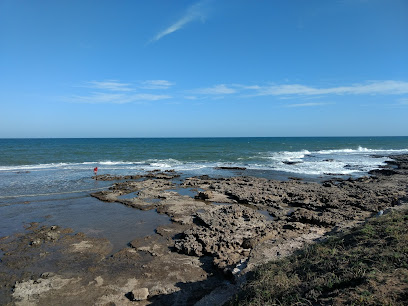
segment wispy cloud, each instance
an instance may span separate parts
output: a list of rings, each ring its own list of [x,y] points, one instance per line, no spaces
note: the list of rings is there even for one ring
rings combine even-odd
[[[282,95],[328,95],[332,94],[339,95],[360,95],[364,94],[369,95],[375,95],[380,94],[384,95],[403,94],[408,93],[408,82],[388,80],[384,81],[373,81],[362,84],[356,84],[349,86],[344,86],[324,88],[311,87],[309,86],[299,84],[279,85],[263,86],[258,89],[255,95],[273,95],[277,96]]]
[[[190,96],[192,95],[188,96],[184,96],[184,99],[189,100],[195,100],[200,99],[196,96]]]
[[[97,89],[107,90],[116,91],[133,91],[133,90],[128,83],[122,83],[116,80],[108,80],[106,81],[92,81],[85,83],[87,84],[82,87],[87,87]]]
[[[98,104],[122,104],[138,102],[144,102],[162,100],[172,98],[168,95],[159,95],[140,93],[142,94],[132,94],[110,93],[104,93],[96,92],[98,93],[93,93],[89,95],[83,96],[74,96],[70,98],[71,102],[79,103]]]
[[[166,80],[145,80],[147,81],[143,81],[142,84],[141,88],[146,89],[167,89],[176,84]]]
[[[311,103],[306,103],[292,104],[288,104],[284,106],[286,107],[295,108],[304,107],[308,107],[323,106],[332,104],[334,103],[327,103],[321,102],[323,103],[317,102],[309,102]]]
[[[405,97],[408,93],[408,82],[395,80],[373,81],[367,81],[362,83],[343,86],[325,87],[310,86],[302,84],[253,84],[249,85],[232,83],[230,84],[218,84],[213,86],[191,89],[186,88],[180,92],[171,89],[176,84],[167,80],[155,79],[157,80],[147,80],[134,83],[127,83],[116,80],[94,81],[86,82],[77,87],[87,88],[89,92],[71,96],[71,101],[79,103],[108,103],[121,104],[134,102],[151,101],[155,101],[177,97],[180,99],[190,100],[223,99],[227,96],[244,99],[266,96],[273,96],[280,100],[285,100],[302,99],[302,103],[288,103],[283,107],[310,107],[327,105],[331,103],[314,102],[318,99],[330,99],[330,97],[346,95],[363,95],[370,96],[379,95],[388,96],[393,95],[398,97],[394,101],[400,106],[408,105],[408,98]],[[160,90],[160,94],[153,94],[153,90]]]
[[[201,88],[189,91],[195,94],[212,95],[236,94],[242,97],[269,96],[276,96],[282,99],[291,99],[299,96],[308,97],[312,97],[332,95],[399,95],[408,93],[408,82],[391,80],[385,80],[383,81],[368,81],[364,83],[350,85],[348,86],[341,86],[322,88],[324,87],[315,87],[302,84],[282,84],[260,85],[226,84],[221,84],[206,88]]]
[[[198,2],[194,4],[189,7],[181,18],[171,25],[164,30],[158,33],[154,38],[149,41],[151,43],[159,40],[165,36],[175,32],[183,28],[187,24],[200,19],[203,20],[206,15],[206,11],[205,6],[208,1],[204,0]]]
[[[212,87],[193,90],[194,93],[200,94],[215,95],[219,95],[232,94],[237,93],[237,90],[224,84],[219,84],[221,85],[216,85]]]
[[[143,92],[139,89],[167,89],[174,84],[165,80],[149,80],[141,82],[143,86],[136,86],[129,83],[124,83],[117,80],[107,80],[105,81],[91,81],[83,83],[82,85],[77,87],[92,89],[92,91],[85,93],[71,96],[63,100],[75,103],[104,104],[115,104],[138,103],[162,100],[172,98],[172,96],[168,94],[154,94]]]
[[[408,98],[401,98],[403,99],[399,99],[398,102],[399,105],[408,105]]]

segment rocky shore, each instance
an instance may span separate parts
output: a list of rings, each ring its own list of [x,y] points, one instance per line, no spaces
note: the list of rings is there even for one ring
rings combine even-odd
[[[121,177],[109,176],[98,176],[98,180],[112,181],[113,185],[107,190],[96,192],[92,196],[115,205],[125,205],[143,210],[155,209],[158,213],[168,215],[173,222],[169,225],[157,228],[156,234],[129,242],[129,246],[112,255],[110,241],[90,237],[56,226],[48,227],[32,224],[25,232],[13,236],[0,238],[0,305],[54,305],[56,301],[64,306],[80,302],[84,305],[220,305],[239,289],[239,285],[245,282],[246,274],[262,263],[285,256],[307,244],[321,240],[331,234],[351,227],[395,207],[408,203],[408,155],[393,156],[386,168],[372,171],[369,176],[356,179],[331,179],[320,183],[310,182],[294,179],[284,182],[253,177],[212,178],[205,176],[182,179],[173,171],[162,172],[156,171],[141,175]]]

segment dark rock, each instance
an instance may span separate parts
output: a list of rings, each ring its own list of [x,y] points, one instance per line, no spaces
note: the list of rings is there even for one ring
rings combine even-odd
[[[368,173],[372,175],[376,175],[389,176],[394,175],[398,173],[397,171],[389,169],[374,169],[376,170],[372,170]]]
[[[242,167],[233,167],[223,166],[219,166],[221,167],[216,167],[213,169],[222,170],[245,170],[248,168]]]
[[[149,291],[148,288],[137,288],[139,289],[135,289],[126,294],[126,298],[127,297],[132,301],[142,301],[147,299],[149,295]]]
[[[294,165],[302,163],[303,162],[297,161],[282,161],[282,163],[289,165]]]
[[[302,178],[294,177],[288,177],[288,179],[295,181],[299,181],[304,180]]]
[[[200,200],[208,200],[211,196],[211,192],[209,191],[205,191],[201,192],[201,191],[193,198]]]

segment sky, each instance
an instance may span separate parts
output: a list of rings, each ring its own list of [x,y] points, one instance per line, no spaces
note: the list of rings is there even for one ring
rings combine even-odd
[[[0,0],[0,138],[95,137],[251,137],[300,136],[408,136],[408,0],[203,0],[199,1],[175,0],[123,1],[90,0]]]

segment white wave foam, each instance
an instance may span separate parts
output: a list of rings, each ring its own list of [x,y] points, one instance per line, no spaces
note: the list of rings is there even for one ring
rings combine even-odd
[[[345,164],[341,162],[308,162],[303,164],[291,165],[279,164],[273,167],[274,170],[293,173],[308,175],[321,175],[329,173],[345,175],[355,173],[359,170],[351,169],[344,169]]]
[[[71,164],[67,163],[51,163],[49,164],[44,164],[30,165],[10,166],[0,166],[0,171],[11,171],[36,170],[47,169],[56,168],[60,168]]]
[[[119,161],[101,161],[99,162],[98,163],[98,164],[103,165],[109,165],[107,166],[114,165],[126,165],[133,164],[133,162]]]
[[[399,153],[408,153],[408,148],[406,149],[370,149],[359,146],[357,149],[343,149],[325,150],[321,150],[313,152],[313,154],[340,154],[344,153],[359,154],[363,153],[378,154],[386,154],[384,155]]]
[[[89,166],[88,168],[101,165],[125,165],[130,163],[124,162],[112,162],[106,161],[108,162],[93,162],[71,163],[53,163],[43,164],[29,165],[7,166],[0,166],[0,171],[22,171],[27,170],[25,171],[41,170],[64,169],[72,169],[85,166]]]
[[[294,173],[305,174],[320,175],[326,173],[351,174],[358,172],[365,172],[377,168],[385,162],[388,158],[373,158],[370,156],[375,154],[387,156],[391,154],[402,153],[408,153],[408,149],[369,149],[361,146],[356,149],[347,148],[343,149],[321,150],[311,151],[307,150],[260,153],[254,156],[242,156],[235,162],[210,162],[203,160],[191,162],[185,162],[175,159],[170,158],[166,159],[153,159],[134,161],[113,161],[109,160],[95,161],[89,161],[77,163],[54,163],[31,165],[7,166],[0,166],[0,172],[25,171],[39,171],[70,170],[87,171],[96,167],[100,167],[101,171],[119,172],[138,171],[147,171],[157,169],[165,170],[172,169],[179,171],[198,171],[201,169],[209,169],[202,171],[207,171],[211,168],[222,166],[243,167],[250,169],[274,170]]]
[[[322,150],[312,151],[305,150],[290,152],[291,151],[269,152],[266,156],[261,153],[257,156],[250,157],[255,160],[267,160],[264,165],[257,163],[254,166],[259,169],[266,166],[270,169],[286,172],[310,175],[321,175],[329,173],[334,174],[354,174],[367,172],[373,169],[376,169],[385,164],[388,155],[399,153],[408,153],[408,149],[370,149],[360,146],[356,149],[347,148],[343,149]],[[372,158],[374,154],[386,156],[381,158]]]
[[[182,165],[183,163],[177,160],[173,159],[170,158],[170,159],[159,160],[155,159],[147,160],[147,162],[151,165],[149,166],[160,168],[170,168],[176,166]]]
[[[301,161],[306,155],[311,154],[308,150],[304,150],[300,151],[297,151],[293,152],[287,151],[275,152],[271,152],[271,156],[264,157],[267,159],[270,159],[278,161],[288,161],[292,162]]]

